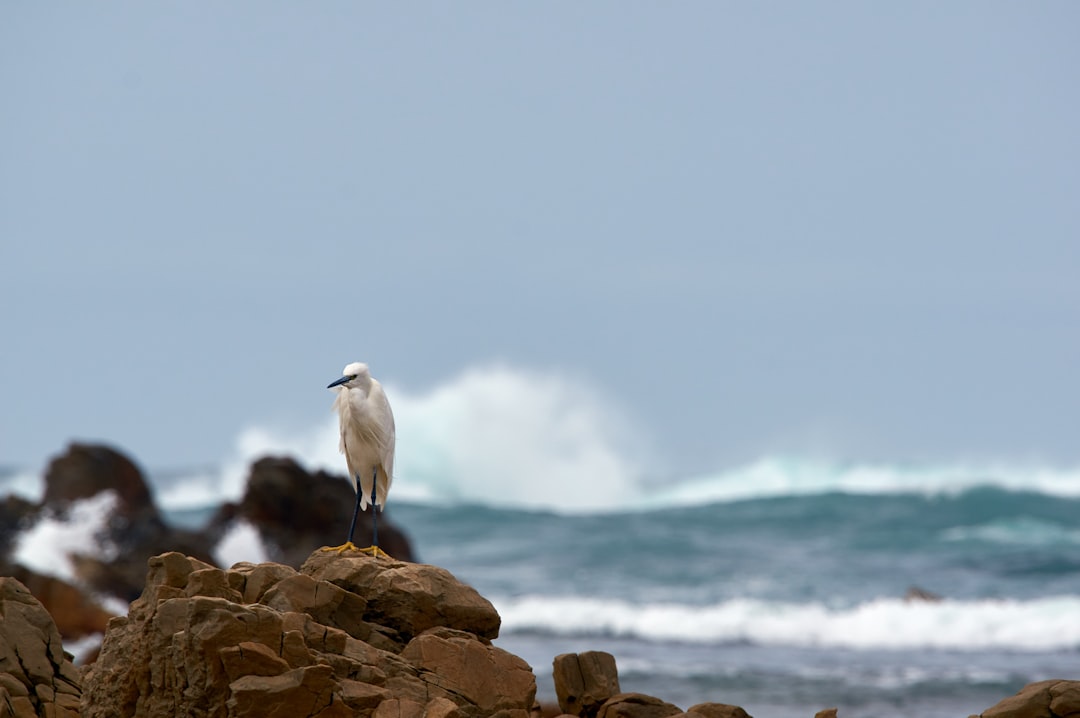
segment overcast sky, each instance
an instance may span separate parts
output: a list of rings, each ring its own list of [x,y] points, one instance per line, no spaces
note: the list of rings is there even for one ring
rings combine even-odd
[[[245,426],[267,421],[298,427],[325,420],[331,398],[324,388],[348,361],[365,360],[386,383],[417,396],[491,363],[571,377],[592,388],[644,432],[674,475],[785,452],[881,461],[984,459],[1076,463],[1080,456],[1080,5],[1072,2],[735,2],[368,3],[352,2],[3,3],[0,13],[0,464],[37,467],[74,437],[112,441],[153,467],[220,461]]]

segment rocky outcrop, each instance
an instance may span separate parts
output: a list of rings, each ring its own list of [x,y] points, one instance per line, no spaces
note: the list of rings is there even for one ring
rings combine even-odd
[[[1080,681],[1048,680],[1030,684],[1014,695],[1003,700],[980,714],[979,718],[1080,718]]]
[[[553,678],[559,706],[563,713],[578,716],[582,718],[594,718],[603,704],[612,697],[621,693],[615,658],[609,653],[597,651],[591,651],[578,654],[560,654],[553,659]]]
[[[709,718],[751,718],[747,712],[739,706],[717,703],[702,703],[690,707],[687,711],[685,715],[692,717]],[[814,718],[829,718],[826,716],[822,716],[823,711],[819,711]],[[832,718],[836,718],[834,708]]]
[[[526,718],[535,700],[535,677],[526,662],[490,644],[499,629],[499,617],[489,602],[441,568],[398,561],[316,551],[299,571],[281,564],[239,564],[226,571],[175,552],[152,558],[145,592],[132,605],[128,616],[111,621],[99,658],[86,674],[82,716],[88,718],[114,716],[279,716],[301,717],[371,716],[382,718],[437,716],[461,718],[500,715],[509,718]]]
[[[38,511],[38,506],[33,503],[15,495],[9,495],[0,501],[0,565],[5,557],[9,556],[14,548],[16,540],[20,532],[32,524]]]
[[[111,491],[116,494],[125,514],[132,515],[143,513],[156,516],[157,510],[152,500],[151,493],[142,473],[130,458],[115,450],[103,445],[72,443],[65,453],[52,459],[46,471],[43,505],[61,512],[77,501],[94,497],[104,491]]]
[[[63,652],[60,635],[48,612],[21,583],[9,576],[0,579],[0,715],[15,718],[34,718],[38,716],[51,716],[55,718],[76,718],[79,714],[81,692],[78,672]]]
[[[529,718],[538,714],[535,677],[525,661],[491,644],[501,627],[499,617],[488,601],[441,568],[347,553],[315,551],[298,570],[279,563],[237,564],[226,571],[177,552],[152,557],[144,590],[126,616],[110,620],[99,659],[81,675],[61,648],[61,637],[51,617],[22,584],[11,578],[0,578],[0,718],[101,718],[119,716],[163,718],[176,716],[302,718]],[[563,713],[586,718],[750,718],[741,707],[720,703],[700,703],[684,711],[654,696],[620,692],[614,657],[601,651],[557,656],[552,667]],[[1030,685],[974,718],[1080,718],[1080,681],[1050,680]],[[836,708],[816,714],[836,718]]]
[[[555,657],[553,664],[553,676],[559,707],[563,714],[585,718],[667,718],[676,716],[690,718],[751,718],[741,707],[720,703],[703,703],[693,706],[684,712],[677,707],[658,698],[638,693],[621,693],[615,658],[607,652],[590,651],[577,654],[563,654]]]
[[[70,557],[77,582],[95,592],[116,597],[126,602],[135,599],[142,591],[147,558],[166,551],[177,551],[211,561],[212,542],[203,533],[173,528],[166,523],[153,500],[152,494],[142,473],[130,458],[107,446],[72,443],[65,452],[51,461],[45,473],[45,490],[39,513],[63,520],[78,502],[89,500],[109,491],[115,498],[100,521],[100,528],[92,545]]]
[[[242,502],[222,507],[209,529],[194,532],[169,525],[155,503],[148,483],[136,463],[119,451],[103,445],[72,443],[63,453],[53,458],[45,470],[43,500],[38,504],[12,495],[0,500],[0,574],[17,578],[38,598],[54,618],[63,638],[68,641],[104,631],[110,615],[92,596],[117,598],[125,604],[142,594],[148,558],[172,550],[212,564],[215,544],[236,520],[246,520],[257,529],[268,554],[297,569],[316,547],[344,542],[355,496],[345,478],[322,473],[309,474],[291,459],[267,458],[253,464]],[[74,575],[71,581],[41,574],[11,560],[20,534],[42,520],[73,521],[81,505],[107,497],[111,499],[95,505],[97,530],[85,548],[65,557],[70,566],[58,573]],[[406,535],[380,515],[380,543],[392,556],[411,561],[414,554]],[[370,541],[370,523],[359,521],[356,542]]]
[[[16,565],[9,568],[8,575],[23,584],[51,615],[62,638],[66,641],[78,639],[95,634],[103,634],[112,615],[83,591],[70,583],[54,577],[40,575],[21,566]]]
[[[622,693],[608,699],[600,708],[597,714],[598,718],[668,718],[682,713],[681,709],[674,705],[655,697],[639,693]]]
[[[271,560],[298,568],[316,548],[327,545],[336,546],[345,542],[355,502],[355,494],[349,482],[342,477],[319,471],[310,474],[291,458],[267,457],[254,462],[247,480],[245,492],[239,503],[225,503],[211,522],[209,534],[221,537],[236,521],[246,521],[255,527]],[[414,556],[410,542],[401,529],[394,525],[383,510],[379,516],[379,545],[390,555],[399,560],[414,561]],[[358,518],[354,539],[356,546],[368,546],[372,543],[370,507]]]

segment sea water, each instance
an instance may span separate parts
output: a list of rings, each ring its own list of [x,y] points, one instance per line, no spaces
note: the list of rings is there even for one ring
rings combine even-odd
[[[1030,682],[1051,678],[1080,679],[1080,498],[1067,495],[1015,489],[987,477],[960,490],[880,490],[865,495],[821,486],[816,494],[800,488],[789,495],[770,489],[758,498],[715,499],[706,491],[700,505],[669,496],[655,508],[615,506],[605,511],[563,513],[547,508],[485,506],[472,501],[391,500],[387,515],[410,536],[419,560],[447,568],[491,600],[503,619],[498,645],[524,658],[536,670],[541,700],[555,701],[550,662],[558,653],[604,650],[616,656],[622,689],[652,694],[684,708],[703,700],[739,704],[758,718],[812,715],[818,708],[839,707],[843,716],[961,716],[979,712]],[[213,511],[214,505],[166,507],[175,521],[194,526]],[[259,548],[239,540],[225,560],[260,560]],[[21,544],[20,555],[30,564],[47,565],[56,559],[34,561],[43,548]],[[905,598],[911,588],[919,588],[925,598]]]
[[[685,708],[703,700],[739,704],[756,716],[807,716],[821,708],[837,706],[845,716],[961,716],[979,712],[1030,682],[1055,677],[1080,679],[1080,499],[985,487],[950,495],[894,494],[863,496],[840,493],[749,499],[698,506],[586,515],[462,506],[396,505],[390,513],[412,536],[421,560],[446,567],[493,601],[504,621],[499,645],[527,659],[537,672],[541,698],[552,699],[551,659],[559,653],[602,649],[616,656],[623,690],[654,694]],[[912,586],[939,597],[934,600],[904,598]]]
[[[838,707],[843,718],[882,716],[956,717],[980,712],[1030,682],[1052,678],[1080,679],[1080,468],[1031,465],[833,463],[774,455],[702,475],[682,477],[651,473],[667,462],[642,455],[604,403],[571,382],[495,368],[416,398],[390,389],[398,424],[398,453],[387,515],[410,536],[419,560],[445,567],[493,601],[503,620],[498,644],[534,666],[541,700],[554,701],[550,662],[557,653],[603,650],[616,656],[622,690],[653,694],[682,708],[707,700],[741,705],[757,718],[809,717],[821,708]],[[166,467],[148,471],[159,503],[175,523],[197,528],[221,502],[240,497],[251,462],[264,455],[294,456],[307,468],[342,472],[335,419],[329,412],[324,423],[303,431],[246,430],[237,438],[235,456],[199,470]],[[54,527],[46,521],[19,542],[20,560],[64,574],[60,544],[44,537]],[[241,527],[216,548],[221,563],[265,558],[254,531]],[[19,466],[0,476],[0,496],[12,489],[32,499],[40,495],[40,471]],[[97,511],[86,511],[86,526],[65,528],[72,536],[90,536]],[[905,598],[913,587],[932,600]]]

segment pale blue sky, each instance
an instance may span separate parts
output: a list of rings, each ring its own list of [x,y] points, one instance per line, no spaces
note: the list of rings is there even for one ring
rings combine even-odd
[[[218,462],[246,424],[324,422],[330,398],[323,388],[349,360],[366,360],[383,380],[419,393],[490,361],[573,376],[593,386],[645,431],[672,476],[777,453],[813,453],[881,461],[984,459],[1080,462],[1080,6],[1071,2],[575,3],[106,3],[6,3],[0,6],[0,297],[2,301],[0,463],[36,467],[73,437],[111,440],[153,467]]]

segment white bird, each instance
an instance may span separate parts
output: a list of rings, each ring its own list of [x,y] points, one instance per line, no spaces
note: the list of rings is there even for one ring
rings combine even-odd
[[[344,368],[342,377],[327,386],[337,392],[333,407],[339,414],[340,432],[339,451],[345,455],[350,480],[357,495],[347,542],[341,546],[327,549],[340,553],[346,550],[358,550],[376,557],[388,555],[378,548],[377,515],[379,507],[384,507],[392,481],[395,446],[395,424],[390,404],[380,383],[371,376],[367,364],[354,362]],[[373,505],[373,544],[365,549],[358,549],[351,543],[358,515],[369,503]]]

